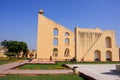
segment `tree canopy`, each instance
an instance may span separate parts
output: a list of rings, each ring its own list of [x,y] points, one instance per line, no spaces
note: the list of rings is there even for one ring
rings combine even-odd
[[[25,54],[28,49],[28,47],[26,43],[22,41],[18,41],[8,40],[10,41],[5,40],[1,42],[1,46],[3,46],[7,48],[8,48],[8,52],[17,53],[21,51],[23,51]]]

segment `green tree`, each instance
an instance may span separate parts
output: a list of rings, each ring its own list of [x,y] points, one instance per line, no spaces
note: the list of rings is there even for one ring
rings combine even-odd
[[[8,48],[8,52],[5,54],[8,56],[12,56],[17,54],[18,52],[23,51],[24,53],[24,54],[28,51],[28,47],[26,43],[24,42],[17,41],[9,40],[10,41],[5,40],[1,42],[1,46],[3,46],[7,48]],[[12,54],[11,55],[11,53],[12,53]]]
[[[1,46],[8,47],[9,44],[7,40],[5,40],[1,42]]]

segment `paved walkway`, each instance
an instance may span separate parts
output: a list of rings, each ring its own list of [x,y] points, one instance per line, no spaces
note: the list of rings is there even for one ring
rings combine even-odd
[[[75,64],[74,65],[72,64],[66,64],[70,67],[73,68],[75,66],[79,67],[76,69],[80,72],[92,77],[96,79],[97,80],[120,80],[120,72],[117,72],[115,69],[116,64],[89,64],[91,65],[87,64],[77,64],[79,65]]]
[[[0,75],[13,74],[23,74],[30,75],[43,74],[66,74],[73,73],[73,71],[71,70],[16,70],[12,68],[14,68],[24,64],[29,63],[28,60],[27,60],[20,62],[16,62],[2,65],[0,65]],[[48,62],[47,63],[48,65]]]
[[[23,60],[25,61],[21,61],[12,63],[1,65],[0,66],[0,74],[7,72],[6,71],[16,67],[22,65],[29,62],[27,61],[29,60]]]
[[[22,74],[31,75],[44,74],[70,74],[74,72],[71,70],[9,70],[5,73],[14,74]]]

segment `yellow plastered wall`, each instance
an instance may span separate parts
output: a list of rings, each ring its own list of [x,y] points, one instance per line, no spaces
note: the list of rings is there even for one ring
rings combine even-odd
[[[52,59],[57,61],[58,60],[72,59],[73,58],[75,53],[74,46],[75,42],[74,41],[74,33],[71,31],[67,29],[61,25],[60,25],[49,19],[44,16],[42,16],[44,15],[39,13],[38,16],[38,28],[37,43],[37,58],[40,59],[44,59],[44,60],[48,59],[48,61],[51,55],[52,57]],[[57,48],[58,50],[58,57],[54,57],[53,54],[53,48]],[[67,49],[68,47],[70,55],[69,57],[65,57],[64,55],[66,47]],[[56,38],[58,39],[58,46],[54,46],[53,43],[54,45],[53,41],[55,37]],[[58,29],[58,36],[54,36],[54,33],[53,35],[54,28]],[[69,40],[69,45],[66,45],[64,41],[65,41],[65,38],[68,38]],[[69,33],[69,36],[65,36],[65,32]]]
[[[109,51],[110,51],[112,55],[111,56],[111,60],[114,61],[119,61],[119,48],[116,46],[115,33],[116,32],[108,30],[104,31],[98,28],[93,29],[83,28],[75,28],[75,32],[73,32],[61,25],[47,18],[43,15],[43,12],[39,12],[38,17],[38,27],[37,44],[37,59],[44,60],[50,60],[50,55],[52,58],[52,60],[57,61],[65,61],[67,59],[72,59],[74,56],[78,62],[83,61],[94,61],[95,57],[95,51],[99,51],[100,53],[100,61],[106,61],[106,52]],[[105,38],[108,37],[111,39],[111,46],[112,47],[108,48],[106,46]],[[56,48],[58,49],[58,55],[57,57],[53,56],[53,49]],[[66,52],[66,48],[70,49],[69,50],[70,55],[67,57],[64,56],[65,52]],[[54,44],[54,38],[57,38],[58,40],[58,45],[56,46],[52,45]],[[58,34],[56,37],[54,34],[54,29],[56,29],[58,30]],[[66,45],[65,43],[65,39],[68,38],[69,40],[69,45]],[[66,31],[68,34],[69,32],[69,36],[65,36]]]
[[[110,60],[114,61],[118,61],[119,59],[119,50],[117,46],[116,45],[115,35],[114,31],[108,31],[110,30],[103,31],[97,28],[98,29],[92,29],[94,30],[90,29],[84,29],[84,30],[80,28],[76,28],[76,58],[78,62],[81,61],[94,61],[94,56],[95,56],[94,54],[96,50],[100,51],[100,61],[106,61],[106,52],[109,51],[112,53],[112,59]],[[106,48],[106,44],[105,39],[106,37],[110,37],[111,39],[111,48]],[[83,32],[84,34],[84,35],[82,34]]]

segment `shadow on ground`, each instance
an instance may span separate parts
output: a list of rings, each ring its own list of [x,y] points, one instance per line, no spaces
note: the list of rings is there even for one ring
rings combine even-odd
[[[110,70],[109,72],[105,72],[100,74],[111,75],[115,75],[119,77],[120,77],[120,72],[119,72],[115,70]]]

